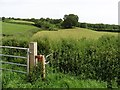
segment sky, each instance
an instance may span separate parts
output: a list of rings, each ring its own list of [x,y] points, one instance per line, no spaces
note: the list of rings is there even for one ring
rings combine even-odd
[[[48,18],[58,19],[63,18],[65,14],[73,14],[78,15],[79,19],[79,22],[96,23],[113,24],[118,24],[118,3],[120,0],[0,0],[0,17],[4,16],[7,17],[24,18],[38,18],[38,19],[42,17],[44,18]]]

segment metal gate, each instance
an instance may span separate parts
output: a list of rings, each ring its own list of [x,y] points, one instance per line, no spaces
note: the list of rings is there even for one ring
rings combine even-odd
[[[17,70],[10,69],[4,68],[0,68],[0,70],[5,70],[15,72],[27,74],[29,74],[29,48],[13,47],[9,46],[0,46],[0,48],[4,48],[13,49],[25,50],[26,52],[27,57],[26,55],[26,57],[22,56],[8,55],[4,54],[0,54],[0,57],[4,56],[2,57],[8,57],[17,58],[26,59],[27,60],[27,64],[23,64],[10,62],[6,62],[2,60],[1,61],[0,63],[3,64],[3,63],[6,64],[15,65],[20,66],[27,67],[27,68],[26,72]]]

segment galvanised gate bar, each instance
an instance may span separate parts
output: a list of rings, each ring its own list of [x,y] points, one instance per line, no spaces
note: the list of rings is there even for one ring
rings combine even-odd
[[[29,48],[13,47],[11,46],[0,46],[0,48],[4,48],[13,49],[25,50],[27,55],[26,57],[22,56],[8,55],[4,54],[0,54],[0,58],[1,56],[6,57],[10,57],[17,58],[26,59],[27,60],[27,64],[22,64],[10,62],[6,62],[1,60],[0,64],[1,63],[4,64],[2,63],[7,64],[8,64],[20,66],[27,67],[27,71],[26,72],[22,71],[9,69],[5,68],[0,68],[0,70],[4,70],[16,72],[27,74],[29,74]]]
[[[10,46],[0,46],[0,48],[6,48],[11,49],[9,48],[13,49],[26,50],[26,55],[28,56],[24,57],[26,56],[18,56],[12,55],[2,54],[1,52],[0,57],[8,57],[17,58],[26,59],[27,60],[27,64],[23,64],[11,62],[6,62],[2,60],[1,61],[0,63],[5,64],[15,65],[25,67],[27,67],[27,71],[26,72],[17,70],[10,69],[4,68],[0,68],[0,70],[5,70],[15,72],[27,74],[27,75],[31,72],[32,72],[34,66],[37,66],[37,63],[40,61],[42,69],[41,72],[42,70],[42,76],[43,74],[42,79],[45,79],[45,64],[48,64],[50,62],[46,61],[47,58],[52,55],[52,53],[46,56],[46,57],[43,55],[37,55],[37,42],[32,42],[29,44],[29,48],[14,47]]]

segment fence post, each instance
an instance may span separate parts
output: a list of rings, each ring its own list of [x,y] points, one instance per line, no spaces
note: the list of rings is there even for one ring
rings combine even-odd
[[[45,77],[45,58],[43,54],[42,63],[42,78],[44,81]]]
[[[29,45],[29,53],[30,51],[29,60],[29,67],[30,73],[31,71],[36,64],[35,56],[37,55],[37,42],[31,42]]]

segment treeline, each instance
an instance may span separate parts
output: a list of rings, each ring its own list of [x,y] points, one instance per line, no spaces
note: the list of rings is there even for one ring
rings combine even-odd
[[[98,24],[84,23],[78,22],[79,18],[78,16],[73,14],[68,14],[70,15],[64,15],[63,19],[58,19],[46,18],[34,19],[36,18],[25,19],[10,17],[8,18],[2,17],[2,21],[7,22],[10,20],[20,20],[34,22],[33,26],[34,25],[45,30],[54,30],[61,29],[66,28],[64,29],[68,28],[72,28],[76,27],[85,28],[91,29],[97,31],[103,31],[116,32],[120,32],[120,25],[116,25],[112,24],[114,25],[106,24]]]
[[[116,25],[104,24],[98,24],[84,23],[79,23],[78,27],[91,29],[97,31],[103,31],[116,32],[120,32],[120,25]]]
[[[57,19],[43,18],[39,18],[41,19],[36,19],[38,20],[34,19],[35,24],[34,25],[43,29],[48,30],[58,30],[56,29],[61,28],[61,23],[63,22],[62,19]],[[33,19],[32,18],[32,20],[33,20]]]
[[[24,24],[26,23],[23,23],[19,22],[21,23],[17,22],[11,22],[11,20],[19,20],[26,21],[33,22],[35,23],[30,25],[33,25],[45,30],[58,30],[56,29],[61,28],[61,23],[64,21],[62,19],[58,19],[44,18],[37,19],[33,18],[29,18],[25,19],[19,18],[10,17],[8,18],[2,17],[2,21],[4,22],[11,23]],[[27,22],[26,24],[28,24]]]

